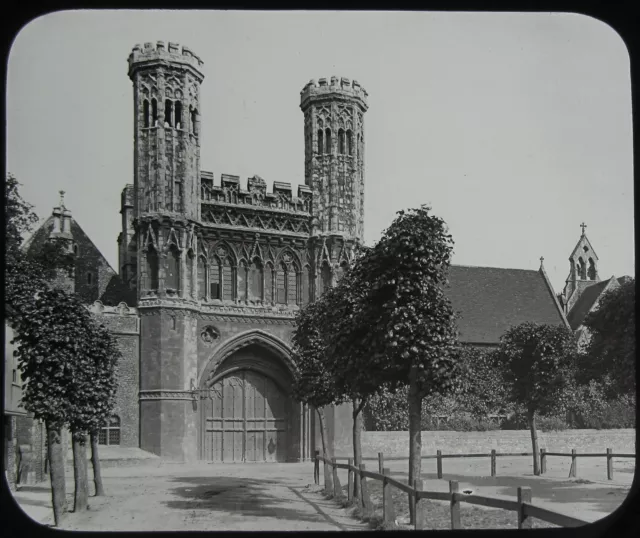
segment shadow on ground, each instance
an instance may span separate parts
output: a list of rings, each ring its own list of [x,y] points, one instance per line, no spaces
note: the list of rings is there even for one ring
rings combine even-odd
[[[316,523],[325,521],[331,523],[338,529],[346,530],[345,524],[337,521],[329,515],[323,507],[326,501],[328,509],[330,502],[311,492],[309,487],[296,487],[286,486],[275,481],[265,479],[235,478],[226,476],[196,477],[185,476],[172,478],[170,482],[184,484],[169,490],[171,494],[182,499],[165,501],[167,508],[183,510],[200,511],[208,515],[212,512],[230,513],[245,518],[273,518]],[[302,509],[302,505],[290,499],[282,499],[275,489],[278,486],[289,490],[312,509]]]

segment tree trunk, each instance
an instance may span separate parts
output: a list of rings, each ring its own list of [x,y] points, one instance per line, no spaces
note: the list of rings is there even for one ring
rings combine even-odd
[[[66,495],[65,474],[64,457],[60,427],[54,427],[47,423],[46,426],[48,441],[48,451],[50,479],[51,483],[52,501],[54,516],[54,523],[58,528],[67,511]]]
[[[91,446],[91,460],[92,464],[94,481],[95,491],[95,496],[105,496],[101,474],[100,462],[98,454],[98,431],[95,431],[90,434]]]
[[[362,462],[361,434],[362,430],[362,411],[364,404],[360,401],[353,399],[353,442],[354,464],[357,468]],[[353,494],[354,498],[358,498],[360,494],[360,480],[354,480],[354,489]]]
[[[540,475],[540,470],[538,440],[537,432],[536,423],[535,411],[529,410],[527,414],[529,426],[531,434],[532,445],[533,453],[533,471],[536,476]]]
[[[88,487],[86,441],[86,435],[83,433],[78,433],[72,432],[72,439],[73,462],[74,474],[74,483],[75,487],[74,496],[74,512],[79,512],[87,510],[88,504]]]
[[[333,457],[333,452],[330,447],[328,441],[326,422],[324,411],[322,408],[316,408],[319,417],[321,438],[323,447],[323,457],[330,459]],[[325,489],[331,492],[333,491],[333,482],[332,473],[327,464],[323,462],[324,477],[325,483]]]
[[[422,407],[422,398],[418,389],[417,374],[413,366],[410,376],[410,380],[408,397],[409,417],[409,485],[413,488],[414,480],[421,478],[421,429]],[[415,522],[415,516],[413,503],[410,503],[410,514],[411,522]]]

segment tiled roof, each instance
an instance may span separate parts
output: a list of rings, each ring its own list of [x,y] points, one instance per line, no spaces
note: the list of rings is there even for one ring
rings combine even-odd
[[[498,344],[502,335],[510,328],[524,322],[564,325],[564,320],[555,300],[553,292],[541,271],[531,270],[463,266],[451,265],[449,273],[450,287],[447,292],[455,311],[459,312],[458,327],[461,341],[466,343],[485,344]]]
[[[567,315],[567,318],[573,330],[577,329],[582,323],[593,306],[610,282],[610,280],[605,280],[594,284],[586,288],[582,293]]]

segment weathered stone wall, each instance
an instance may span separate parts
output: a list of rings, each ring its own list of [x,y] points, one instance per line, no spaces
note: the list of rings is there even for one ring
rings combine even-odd
[[[140,384],[139,325],[139,320],[136,309],[130,308],[123,304],[118,307],[106,307],[97,301],[91,308],[98,321],[106,327],[115,339],[122,356],[118,366],[118,386],[114,414],[120,418],[121,429],[120,434],[120,445],[124,447],[139,447],[139,388]]]
[[[428,431],[422,432],[422,455],[435,454],[438,449],[444,454],[487,453],[494,449],[498,452],[531,452],[531,433],[527,430],[499,431],[476,432]],[[549,451],[568,452],[575,448],[579,452],[605,452],[606,448],[612,448],[615,453],[635,453],[636,429],[620,429],[618,430],[569,430],[561,432],[539,432],[539,446]],[[409,432],[362,432],[363,456],[376,456],[380,451],[387,456],[409,456]],[[338,455],[348,455],[352,452],[351,443],[343,442],[335,448]]]

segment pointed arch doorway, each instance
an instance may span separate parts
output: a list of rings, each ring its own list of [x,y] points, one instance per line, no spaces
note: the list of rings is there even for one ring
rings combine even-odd
[[[267,375],[251,369],[238,369],[226,375],[214,383],[208,391],[208,397],[202,400],[203,436],[203,460],[214,462],[274,462],[287,461],[289,410],[288,400],[281,388]]]
[[[239,463],[296,461],[299,457],[300,404],[294,402],[290,396],[292,377],[286,361],[279,351],[259,340],[252,339],[221,353],[212,360],[201,381],[200,398],[200,449],[201,459],[210,462]]]

